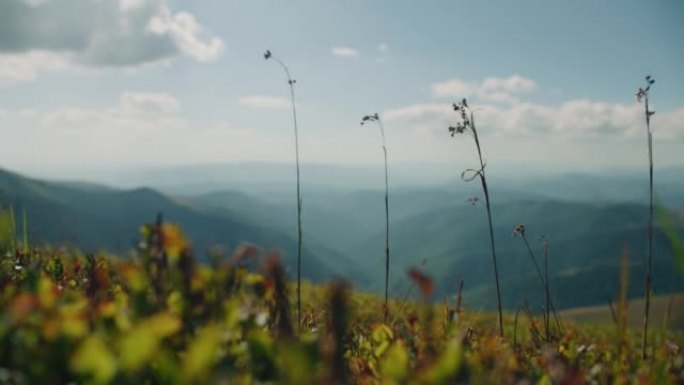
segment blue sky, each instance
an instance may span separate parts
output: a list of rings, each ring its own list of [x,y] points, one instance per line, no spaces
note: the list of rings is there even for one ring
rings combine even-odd
[[[487,158],[493,167],[520,165],[571,171],[639,167],[645,162],[643,115],[633,95],[647,73],[657,78],[650,98],[657,113],[653,119],[657,166],[684,166],[681,149],[684,144],[684,24],[684,4],[680,1],[422,1],[307,1],[39,0],[4,0],[0,5],[0,132],[3,142],[0,166],[39,173],[82,168],[127,167],[249,160],[292,162],[293,144],[287,85],[279,67],[262,59],[267,48],[286,62],[295,76],[303,162],[369,164],[381,162],[378,131],[358,124],[363,115],[378,111],[386,123],[390,161],[472,164],[473,146],[468,138],[449,138],[446,129],[456,118],[448,103],[467,96],[478,119]]]

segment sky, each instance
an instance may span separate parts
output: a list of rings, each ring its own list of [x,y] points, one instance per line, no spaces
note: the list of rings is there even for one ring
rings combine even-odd
[[[299,0],[1,0],[0,5],[0,167],[56,177],[66,170],[97,170],[243,161],[294,162],[294,141],[290,95],[286,76],[274,60],[263,60],[266,48],[287,64],[294,78],[302,163],[365,165],[382,163],[380,132],[375,124],[359,125],[362,116],[378,112],[384,123],[390,164],[437,163],[463,168],[475,165],[476,153],[472,137],[449,137],[448,126],[457,124],[458,116],[449,106],[465,97],[473,110],[488,167],[586,172],[602,169],[643,167],[647,159],[643,108],[634,95],[648,73],[657,79],[650,92],[656,167],[684,167],[684,43],[684,1],[670,0],[657,1],[519,1]]]

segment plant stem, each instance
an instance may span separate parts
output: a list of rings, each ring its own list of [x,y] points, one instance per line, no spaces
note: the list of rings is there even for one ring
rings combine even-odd
[[[649,251],[646,277],[645,284],[645,307],[643,325],[642,359],[646,359],[646,353],[650,306],[650,300],[652,288],[652,267],[653,245],[653,162],[652,139],[652,133],[650,129],[650,114],[647,91],[644,96],[645,115],[647,131],[648,152],[649,160],[649,221],[648,225]]]
[[[483,161],[479,139],[476,129],[472,111],[470,115],[471,126],[478,153],[481,168],[478,174],[480,178],[485,198],[486,207],[489,227],[489,231],[492,253],[496,287],[497,295],[498,316],[500,336],[504,338],[503,319],[501,297],[500,291],[498,267],[495,248],[495,244],[491,212],[489,193],[485,175],[485,166]]]
[[[545,291],[546,300],[545,313],[545,318],[546,336],[547,340],[550,340],[550,319],[551,311],[553,311],[554,316],[559,332],[561,331],[561,327],[553,301],[551,299],[550,294],[548,272],[548,258],[547,247],[544,245],[544,262],[545,278],[537,262],[533,252],[524,233],[522,233],[521,236],[532,260]]]
[[[298,331],[301,326],[301,268],[302,246],[302,232],[301,219],[302,205],[300,181],[299,147],[298,142],[298,130],[294,90],[294,82],[290,79],[290,87],[292,103],[293,117],[295,137],[296,169],[297,197],[297,317]]]
[[[528,251],[530,257],[533,263],[541,281],[544,290],[546,295],[546,303],[544,311],[544,319],[545,331],[547,342],[550,337],[548,320],[547,313],[549,308],[549,304],[548,285],[547,280],[545,279],[533,253],[528,241],[524,232],[522,232],[521,236],[523,240]]]
[[[551,307],[550,292],[550,285],[548,271],[548,247],[545,241],[543,249],[544,253],[544,267],[545,279],[546,301],[546,318],[545,316],[546,325],[545,325],[547,332],[547,340],[548,338],[548,332],[550,328],[550,320],[551,312],[550,305]],[[555,315],[555,309],[554,312]]]
[[[300,168],[299,155],[298,132],[297,115],[295,99],[294,84],[297,82],[291,76],[288,68],[283,61],[274,56],[271,56],[284,70],[288,79],[290,90],[293,117],[293,121],[295,140],[296,170],[296,184],[297,206],[297,284],[296,288],[297,300],[297,327],[299,332],[301,328],[301,277],[302,243],[302,233],[301,218],[302,204],[300,184]]]
[[[383,142],[383,146],[385,173],[385,208],[386,230],[385,264],[385,297],[383,318],[386,323],[389,311],[388,306],[388,296],[389,276],[390,260],[389,237],[389,205],[388,172],[388,167],[387,150],[385,141],[384,128],[382,122],[379,118],[378,123],[380,127]]]

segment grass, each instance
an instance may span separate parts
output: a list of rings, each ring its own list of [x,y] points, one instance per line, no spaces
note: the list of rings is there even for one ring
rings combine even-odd
[[[684,293],[675,293],[666,295],[654,296],[651,297],[651,318],[654,324],[658,326],[661,330],[666,329],[684,332]],[[564,320],[578,324],[608,326],[614,324],[609,305],[601,305],[569,309],[560,311],[560,315]],[[645,298],[638,298],[636,299],[630,299],[627,315],[627,325],[635,330],[643,325],[643,310]]]

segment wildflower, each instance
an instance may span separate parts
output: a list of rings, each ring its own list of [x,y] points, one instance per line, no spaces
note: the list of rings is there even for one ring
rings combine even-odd
[[[524,224],[519,224],[515,226],[512,233],[513,237],[524,236],[525,234],[525,228]]]
[[[407,273],[413,282],[417,285],[424,297],[428,297],[431,296],[434,290],[434,283],[432,279],[421,271],[420,269],[414,267],[409,269]]]

